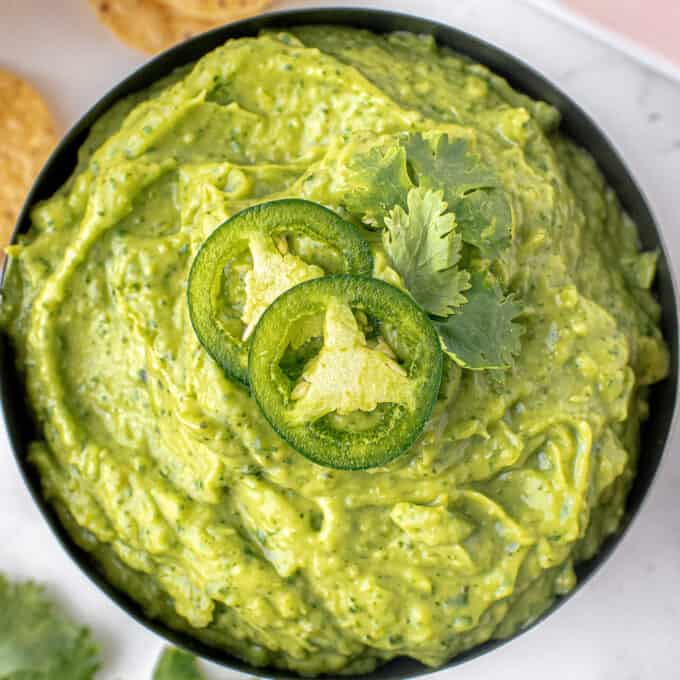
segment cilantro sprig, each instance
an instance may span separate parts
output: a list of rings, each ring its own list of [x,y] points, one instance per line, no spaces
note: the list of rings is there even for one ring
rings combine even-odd
[[[451,139],[444,132],[427,139],[420,132],[394,139],[392,146],[375,147],[355,158],[351,168],[351,189],[345,197],[345,207],[351,213],[359,214],[367,225],[380,228],[385,226],[384,217],[394,206],[407,207],[408,194],[414,186],[435,191],[441,191],[450,211],[455,215],[460,234],[464,243],[477,249],[482,257],[490,259],[498,257],[511,243],[513,218],[511,206],[495,173],[481,158],[470,149],[468,141],[464,139]]]
[[[471,276],[471,287],[466,293],[467,303],[456,313],[443,320],[435,320],[435,324],[447,354],[462,366],[475,369],[495,369],[506,368],[511,364],[513,356],[519,353],[522,328],[515,320],[521,311],[520,305],[511,298],[503,296],[500,286],[488,273],[476,272]]]
[[[383,242],[386,253],[401,275],[406,286],[418,303],[430,314],[445,317],[453,313],[456,307],[465,304],[467,298],[462,294],[470,285],[469,273],[456,268],[461,256],[462,243],[461,234],[457,231],[455,215],[447,211],[447,204],[443,201],[442,193],[424,189],[414,189],[409,192],[407,199],[408,212],[400,206],[395,206],[385,219],[386,228],[383,234]]]
[[[12,583],[0,572],[0,680],[93,680],[99,667],[99,648],[92,638],[88,629],[74,623],[64,616],[46,596],[43,587],[32,582]],[[175,648],[165,648],[154,669],[153,680],[204,680],[204,676],[198,667],[195,657],[189,653]]]
[[[507,198],[495,174],[477,155],[470,151],[467,140],[461,139],[450,140],[447,134],[441,134],[432,142],[416,132],[403,142],[409,164],[413,169],[419,186],[435,190],[442,190],[450,210],[455,214],[464,243],[477,247],[484,258],[495,258],[510,244],[512,229],[512,212]]]
[[[0,573],[0,680],[91,680],[99,666],[98,649],[87,629],[72,622],[61,614],[52,602],[46,598],[43,588],[31,582],[11,583]]]
[[[416,188],[409,192],[407,200],[408,212],[399,206],[392,209],[385,219],[386,228],[383,234],[384,247],[392,265],[400,274],[406,287],[417,302],[432,316],[446,353],[461,366],[473,369],[495,369],[509,367],[513,355],[519,352],[522,327],[515,321],[521,310],[515,301],[503,295],[501,288],[490,272],[476,271],[472,274],[459,268],[462,242],[454,214],[449,212],[440,192]]]
[[[384,226],[384,215],[395,206],[406,207],[408,190],[413,186],[407,171],[405,150],[398,145],[385,149],[373,148],[366,154],[358,156],[352,168],[352,189],[345,198],[345,207],[351,212],[361,214],[366,225],[380,228]]]
[[[433,140],[414,134],[402,139],[390,161],[374,179],[372,185],[367,180],[361,185],[363,206],[371,205],[370,221],[384,226],[383,245],[392,265],[402,277],[405,286],[420,305],[432,316],[447,354],[460,365],[472,369],[490,369],[507,368],[520,349],[521,325],[516,321],[521,309],[515,300],[504,295],[499,284],[482,261],[497,258],[510,245],[512,234],[512,213],[509,202],[494,172],[469,150],[467,140],[451,140],[443,133]],[[375,151],[371,163],[386,162],[388,157]],[[381,210],[387,201],[395,201],[388,213],[381,219]],[[364,161],[362,168],[369,174],[371,165]],[[467,271],[461,264],[478,262]],[[393,172],[385,172],[389,164]]]
[[[497,184],[494,172],[486,166],[473,154],[468,149],[468,142],[464,139],[450,140],[447,134],[438,134],[433,144],[420,133],[407,136],[403,142],[409,161],[417,172],[419,185],[431,188],[445,187],[446,199],[453,204],[457,198],[474,190],[496,188]]]

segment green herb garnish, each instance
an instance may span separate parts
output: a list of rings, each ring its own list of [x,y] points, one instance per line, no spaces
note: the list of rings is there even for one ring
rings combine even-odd
[[[46,598],[42,587],[31,582],[11,583],[0,574],[0,680],[88,680],[93,678],[99,664],[97,647],[86,628],[75,624],[61,614],[54,605]]]
[[[352,179],[353,188],[345,199],[346,207],[349,211],[363,215],[364,223],[376,227],[384,227],[384,215],[395,206],[407,207],[406,199],[409,189],[413,186],[407,171],[406,154],[403,148],[395,146],[386,150],[374,148],[364,155],[358,156],[354,165]]]
[[[154,670],[153,680],[204,680],[204,676],[197,666],[196,659],[192,654],[176,648],[165,648]]]
[[[511,298],[504,297],[499,285],[487,274],[476,272],[471,276],[471,288],[466,291],[467,303],[455,314],[443,320],[435,321],[435,326],[443,342],[446,353],[461,366],[473,369],[498,368],[507,368],[520,349],[520,339],[523,329],[515,320],[522,308]]]
[[[480,158],[469,150],[467,141],[462,139],[450,140],[446,134],[441,134],[432,144],[420,134],[409,135],[404,144],[409,164],[420,187],[444,191],[444,199],[455,216],[464,242],[479,249],[483,257],[496,258],[510,243],[512,232],[512,212],[507,198],[493,170],[484,164]]]
[[[456,266],[461,258],[462,239],[457,229],[455,216],[447,211],[447,205],[442,198],[442,193],[416,187],[407,194],[408,213],[400,206],[394,207],[385,219],[386,230],[382,233],[384,246],[393,266],[401,275],[407,288],[418,303],[429,313],[436,316],[445,317],[453,313],[455,309],[466,302],[466,297],[462,294],[470,285],[468,272],[459,270]]]
[[[404,182],[398,185],[393,182],[388,192],[392,197],[401,196],[384,219],[383,243],[391,263],[416,301],[432,316],[446,352],[458,364],[470,369],[506,368],[520,348],[521,327],[515,321],[520,311],[518,303],[504,295],[499,284],[490,272],[479,271],[480,266],[488,270],[488,262],[478,261],[480,257],[493,261],[510,245],[512,234],[512,213],[509,202],[492,169],[470,150],[466,139],[450,140],[445,133],[431,141],[418,133],[401,140],[401,148],[405,150],[410,176],[415,183],[403,199]],[[392,150],[392,156],[397,159],[400,155]]]

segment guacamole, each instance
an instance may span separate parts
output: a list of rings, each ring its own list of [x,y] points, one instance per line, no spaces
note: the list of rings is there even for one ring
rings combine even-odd
[[[590,557],[619,525],[636,465],[640,424],[648,412],[647,386],[665,377],[669,357],[658,327],[660,308],[650,291],[657,255],[639,252],[637,232],[588,154],[560,134],[558,111],[519,93],[487,69],[436,45],[431,38],[401,33],[384,36],[344,28],[316,26],[231,41],[148,89],[120,101],[94,125],[67,184],[32,209],[32,228],[13,245],[3,293],[3,326],[12,338],[41,436],[29,449],[47,496],[75,541],[89,553],[110,582],[139,602],[151,616],[258,666],[269,665],[308,674],[365,672],[404,654],[433,667],[487,639],[508,637],[529,623],[575,586],[574,564]],[[371,243],[375,276],[407,291],[432,314],[448,352],[438,397],[421,437],[407,452],[382,467],[338,471],[315,464],[286,444],[271,428],[245,386],[229,378],[200,344],[190,323],[186,292],[189,271],[200,246],[225,219],[254,204],[281,198],[301,198],[324,205],[348,221]],[[336,253],[302,237],[295,244],[256,240],[225,287],[242,301],[235,323],[246,337],[279,292],[332,269]],[[325,327],[345,327],[344,336],[304,370],[312,387],[300,391],[296,417],[340,407],[327,390],[336,348],[359,348],[376,377],[392,371],[388,349],[382,360],[344,308],[333,308]],[[432,225],[442,226],[441,237],[460,232],[459,252],[437,253],[446,299],[417,262],[401,270],[395,263],[409,254],[408,242],[385,238]],[[364,385],[345,395],[342,409],[370,409],[396,391],[407,406],[412,395],[393,370],[394,390]],[[478,321],[452,328],[441,319],[467,307]],[[506,317],[492,324],[484,311],[495,294]],[[437,150],[463,163],[457,175],[438,162]],[[483,288],[485,274],[494,277],[494,288]],[[403,200],[402,187],[419,192]]]

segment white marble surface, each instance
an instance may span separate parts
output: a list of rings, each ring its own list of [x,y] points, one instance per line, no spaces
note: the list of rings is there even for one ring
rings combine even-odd
[[[573,680],[672,680],[680,675],[680,457],[677,435],[671,445],[657,485],[630,533],[598,576],[546,623],[498,651],[453,670],[439,672],[431,677],[461,680]],[[377,0],[373,2],[348,2],[344,5],[369,5],[416,13],[450,23],[495,42],[524,58],[559,84],[595,117],[624,155],[646,193],[660,221],[673,261],[680,264],[680,84],[649,70],[631,58],[518,0]],[[0,0],[0,65],[29,75],[43,90],[65,129],[114,83],[143,61],[143,57],[121,45],[96,21],[83,0]],[[17,577],[31,577],[45,582],[74,615],[91,625],[104,646],[104,664],[100,679],[147,680],[162,641],[119,611],[74,567],[56,543],[22,486],[2,431],[0,445],[0,568]],[[215,680],[239,677],[206,663],[209,677]],[[331,2],[281,2],[285,6],[331,6]]]

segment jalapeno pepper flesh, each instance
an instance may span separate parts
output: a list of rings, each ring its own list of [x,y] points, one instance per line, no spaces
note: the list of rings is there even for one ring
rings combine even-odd
[[[241,268],[249,252],[255,253],[254,247],[275,249],[273,244],[285,237],[305,238],[333,253],[335,270],[328,272],[324,266],[311,265],[305,266],[304,259],[281,255],[282,268],[295,269],[292,285],[302,280],[329,273],[371,275],[373,261],[369,246],[356,227],[321,205],[301,199],[282,199],[256,205],[239,212],[216,228],[201,246],[193,262],[188,281],[187,297],[191,323],[201,344],[228,375],[244,384],[248,384],[248,349],[250,342],[248,334],[252,329],[241,320],[241,314],[250,314],[252,328],[259,317],[257,310],[239,309],[239,304],[232,300],[226,274],[237,268],[233,265],[241,259]],[[277,288],[262,280],[258,285],[268,295]],[[243,275],[233,274],[233,281],[242,282]],[[279,287],[287,285],[284,277],[276,283]]]
[[[349,275],[336,275],[309,280],[289,289],[275,300],[263,314],[254,332],[249,357],[251,391],[266,418],[278,434],[300,453],[321,466],[343,469],[362,469],[384,465],[406,451],[420,435],[431,414],[438,395],[442,374],[443,356],[438,336],[427,314],[404,292],[380,280]],[[303,370],[291,370],[291,357],[297,350],[305,363]],[[300,326],[309,328],[310,340],[295,348]]]

